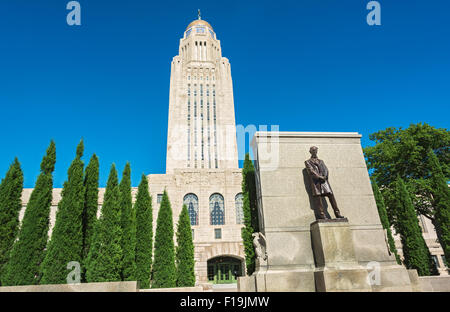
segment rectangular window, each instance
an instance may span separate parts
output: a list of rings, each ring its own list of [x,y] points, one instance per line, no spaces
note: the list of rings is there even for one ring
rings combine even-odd
[[[215,239],[221,239],[222,237],[221,229],[215,229]]]
[[[442,263],[443,261],[444,266],[448,266],[447,262],[446,261],[445,255],[441,255]]]
[[[163,195],[164,194],[157,194],[157,202],[158,204],[161,203]]]
[[[194,229],[192,229],[192,240],[194,240]]]

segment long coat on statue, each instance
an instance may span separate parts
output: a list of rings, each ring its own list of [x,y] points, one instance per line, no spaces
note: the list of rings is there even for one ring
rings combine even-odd
[[[311,184],[312,196],[321,196],[327,194],[332,193],[332,189],[328,182],[328,170],[323,160],[316,158],[311,158],[305,161],[305,165],[309,175]],[[326,181],[321,181],[319,177],[324,177]]]

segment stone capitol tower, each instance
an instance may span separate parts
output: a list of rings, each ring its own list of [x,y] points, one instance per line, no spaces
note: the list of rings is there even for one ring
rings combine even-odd
[[[173,212],[173,221],[175,228],[184,203],[188,207],[195,249],[195,271],[197,284],[216,284],[235,283],[238,276],[245,272],[244,255],[241,233],[243,221],[242,173],[238,166],[238,159],[232,81],[229,61],[222,56],[221,45],[211,25],[200,18],[189,24],[180,40],[179,53],[172,59],[171,66],[166,174],[148,174],[149,188],[152,198],[154,234],[161,199],[164,191],[167,190]],[[50,234],[55,222],[57,207],[61,197],[61,189],[54,189],[50,218]],[[25,189],[22,197],[24,207],[28,203],[32,189]],[[105,189],[99,188],[99,210],[103,204]],[[136,195],[137,188],[133,188],[133,194]]]
[[[227,58],[223,57],[220,43],[212,26],[201,18],[199,13],[199,17],[188,25],[180,41],[178,54],[173,59],[171,63],[166,174],[152,174],[148,176],[150,191],[153,199],[154,221],[155,228],[160,200],[165,189],[169,194],[175,227],[183,205],[187,206],[192,226],[195,249],[196,284],[215,283],[232,283],[245,272],[244,255],[241,233],[243,222],[242,174],[238,164],[238,160],[233,92],[230,64]]]
[[[179,46],[179,55],[175,56],[171,64],[171,72],[169,106],[169,115],[166,172],[171,173],[178,168],[238,169],[233,90],[229,60],[222,56],[221,46],[211,25],[200,18],[188,25]]]

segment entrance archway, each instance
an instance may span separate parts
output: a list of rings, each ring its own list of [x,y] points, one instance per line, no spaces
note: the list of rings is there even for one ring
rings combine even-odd
[[[237,277],[242,276],[243,269],[243,265],[242,260],[234,257],[228,256],[220,256],[211,259],[207,261],[207,269],[208,281],[215,284],[222,284],[237,283]]]

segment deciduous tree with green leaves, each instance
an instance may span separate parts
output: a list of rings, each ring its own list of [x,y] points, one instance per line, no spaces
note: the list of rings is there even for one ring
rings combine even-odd
[[[177,272],[176,281],[177,287],[191,287],[195,286],[195,273],[194,268],[195,264],[194,257],[194,246],[190,221],[187,206],[184,204],[182,210],[179,216],[179,220],[177,226],[177,233],[176,262]]]
[[[117,171],[114,164],[111,167],[105,192],[103,204],[101,211],[101,215],[95,226],[94,234],[88,256],[86,270],[86,280],[89,282],[106,282],[121,281],[122,257],[122,249],[121,244],[122,230],[121,223],[120,194],[118,182]]]
[[[57,211],[55,225],[53,229],[51,239],[48,245],[46,255],[41,267],[42,275],[41,284],[63,284],[67,283],[67,276],[69,272],[67,266],[69,262],[77,262],[81,264],[83,239],[82,232],[82,215],[84,207],[84,165],[81,159],[85,148],[82,140],[76,150],[76,157],[72,162],[68,170],[68,178],[63,187],[60,200]]]
[[[156,231],[155,236],[154,262],[152,267],[153,273],[152,288],[167,288],[176,287],[176,271],[174,249],[174,242],[173,215],[168,195],[166,191],[164,191],[160,205],[160,208],[158,214]]]
[[[136,213],[136,278],[140,283],[140,288],[144,289],[146,288],[150,288],[150,283],[152,262],[153,244],[153,214],[151,197],[149,191],[148,181],[145,175],[142,175],[138,190],[136,197],[136,201],[134,205],[134,209]]]
[[[395,182],[398,176],[403,179],[412,195],[413,204],[418,213],[428,218],[434,223],[436,222],[435,214],[436,209],[431,191],[432,187],[432,181],[427,162],[428,158],[427,151],[432,149],[441,165],[442,173],[447,182],[450,180],[450,131],[443,129],[437,129],[425,123],[418,124],[411,124],[407,129],[397,128],[389,128],[377,132],[370,135],[370,139],[375,142],[375,145],[364,148],[364,153],[366,158],[367,164],[372,176],[380,188],[386,202],[388,216],[391,212],[390,208],[392,196],[390,194],[394,188],[392,183]]]
[[[135,212],[132,205],[131,182],[131,171],[130,164],[127,162],[123,172],[122,179],[119,187],[120,191],[121,222],[122,228],[122,237],[121,241],[122,251],[122,280],[127,281],[134,281],[136,277],[136,264],[135,259],[136,237],[136,225]]]
[[[41,163],[41,171],[27,205],[18,236],[18,240],[14,244],[10,256],[2,277],[2,285],[6,286],[29,285],[38,284],[40,279],[40,266],[44,258],[48,238],[49,222],[49,216],[52,199],[53,179],[52,174],[55,168],[56,156],[56,150],[54,142],[52,140]]]
[[[21,197],[23,186],[23,173],[19,162],[16,157],[14,161],[10,166],[4,178],[0,184],[0,281],[4,266],[8,260],[10,252],[18,233],[19,227],[19,215],[22,205]]]

